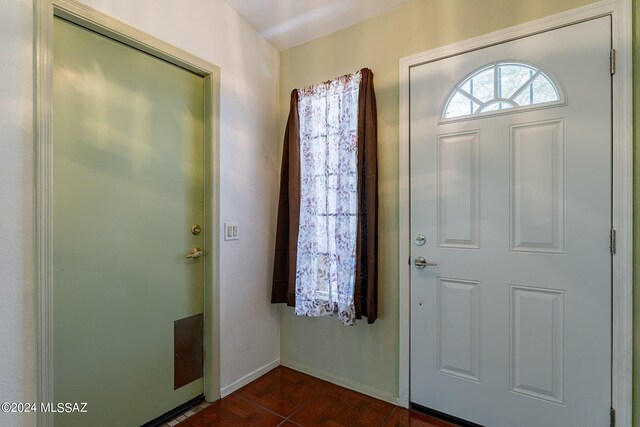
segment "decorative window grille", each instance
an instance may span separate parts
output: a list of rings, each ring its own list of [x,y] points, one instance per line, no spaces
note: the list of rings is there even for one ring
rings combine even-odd
[[[507,110],[524,109],[565,103],[565,97],[560,85],[546,72],[540,68],[533,65],[520,62],[504,61],[490,64],[482,67],[469,75],[453,89],[446,101],[441,118],[445,121],[471,116],[494,114]]]

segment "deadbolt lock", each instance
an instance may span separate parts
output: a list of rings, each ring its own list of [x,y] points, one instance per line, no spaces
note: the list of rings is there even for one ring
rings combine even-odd
[[[201,229],[200,225],[196,224],[195,224],[191,227],[191,231],[193,235],[199,235],[201,233]]]

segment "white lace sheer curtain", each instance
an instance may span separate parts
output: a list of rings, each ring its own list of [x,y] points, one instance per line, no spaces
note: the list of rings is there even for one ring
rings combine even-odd
[[[297,252],[296,295],[295,314],[310,316],[337,315],[342,324],[353,325],[356,319],[354,302],[355,256],[357,233],[358,192],[357,188],[358,102],[361,72],[350,75],[299,90],[299,113],[301,177],[301,200]]]

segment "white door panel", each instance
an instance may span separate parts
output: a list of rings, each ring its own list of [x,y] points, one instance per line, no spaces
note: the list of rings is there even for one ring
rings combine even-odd
[[[608,66],[610,46],[610,18],[605,17],[411,68],[410,78],[411,178],[411,236],[426,235],[425,246],[412,245],[412,260],[420,256],[439,265],[422,269],[411,267],[411,402],[486,426],[607,426],[610,401],[611,258],[608,244],[611,221],[611,84]],[[563,98],[557,104],[442,121],[443,106],[452,90],[474,70],[498,61],[522,62],[540,67],[558,83]]]

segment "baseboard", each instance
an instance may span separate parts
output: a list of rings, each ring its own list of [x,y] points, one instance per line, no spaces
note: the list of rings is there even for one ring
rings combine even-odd
[[[250,373],[234,382],[224,387],[222,387],[220,393],[222,398],[230,394],[239,389],[258,378],[280,365],[280,359],[276,359]]]
[[[324,380],[337,385],[369,396],[395,405],[399,405],[399,398],[376,388],[354,381],[342,378],[322,370],[304,365],[300,363],[281,359],[280,362],[281,365],[307,374]]]

